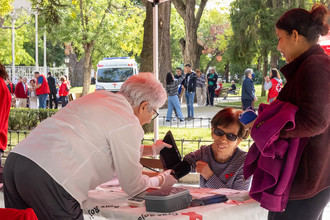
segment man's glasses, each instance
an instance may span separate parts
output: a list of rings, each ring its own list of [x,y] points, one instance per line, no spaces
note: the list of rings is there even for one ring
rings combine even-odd
[[[213,133],[217,136],[222,137],[220,136],[226,135],[226,138],[230,141],[236,141],[238,137],[237,135],[231,133],[227,133],[222,130],[223,129],[217,128],[213,128]]]
[[[155,109],[151,109],[153,110],[153,114],[152,119],[153,120],[159,116],[159,114]]]

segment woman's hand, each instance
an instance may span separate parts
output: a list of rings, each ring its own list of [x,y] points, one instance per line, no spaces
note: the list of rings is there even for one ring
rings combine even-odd
[[[208,180],[214,173],[213,172],[210,168],[208,164],[209,163],[207,163],[203,161],[197,161],[196,164],[196,171],[202,175],[204,179]]]

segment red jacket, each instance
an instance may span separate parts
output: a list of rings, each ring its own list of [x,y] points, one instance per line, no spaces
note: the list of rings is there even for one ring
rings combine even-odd
[[[8,125],[8,121],[11,103],[11,95],[3,79],[0,77],[0,123],[0,148],[1,150],[5,150],[7,146],[7,141]]]
[[[40,75],[38,79],[37,80],[36,86],[37,85],[38,87],[38,80],[41,76],[43,79],[43,81],[40,87],[36,89],[36,94],[38,95],[45,94],[49,94],[50,92],[49,87],[47,81],[47,80],[44,75]]]
[[[270,99],[277,97],[282,87],[282,82],[274,78],[271,79],[272,86],[269,90],[268,94],[268,98],[267,101],[269,102]]]
[[[22,80],[21,82],[17,83],[15,91],[15,94],[16,98],[28,98],[28,86],[25,82],[25,91],[24,88]]]
[[[59,90],[59,96],[67,96],[69,94],[69,90],[67,86],[67,82],[63,82],[60,87]]]

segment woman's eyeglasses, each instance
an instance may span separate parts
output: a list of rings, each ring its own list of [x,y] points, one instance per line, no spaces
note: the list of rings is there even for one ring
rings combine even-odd
[[[153,120],[159,116],[159,114],[155,109],[151,109],[153,110],[153,114],[152,119]]]
[[[213,133],[217,136],[222,137],[220,136],[226,135],[226,138],[230,141],[236,141],[238,137],[237,135],[231,133],[227,133],[222,130],[223,129],[217,128],[213,128]]]

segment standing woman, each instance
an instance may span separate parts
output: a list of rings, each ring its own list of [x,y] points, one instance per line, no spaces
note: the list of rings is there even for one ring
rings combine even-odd
[[[185,78],[183,74],[182,75],[181,74],[179,78],[175,79],[174,78],[173,74],[170,72],[168,72],[166,78],[166,90],[168,97],[168,108],[166,120],[167,122],[171,121],[172,115],[172,113],[173,107],[181,122],[185,121],[181,110],[180,103],[178,96],[178,85],[180,85]]]
[[[272,103],[277,97],[282,87],[282,82],[281,77],[279,72],[276,68],[272,68],[270,72],[270,76],[266,76],[265,79],[264,88],[265,90],[269,90],[268,93],[267,101],[270,103]]]
[[[1,63],[0,65],[0,167],[1,165],[1,157],[3,153],[7,146],[7,141],[8,125],[8,121],[11,103],[11,95],[9,91],[5,82],[5,81],[8,77],[8,75],[5,68]]]
[[[322,5],[318,5],[313,7],[311,11],[298,8],[289,10],[279,18],[276,24],[276,33],[278,40],[278,44],[277,48],[285,58],[287,63],[281,70],[287,80],[287,82],[279,94],[278,99],[296,105],[298,108],[295,118],[295,128],[291,130],[281,131],[280,138],[308,138],[308,142],[304,149],[290,192],[288,204],[284,212],[269,212],[268,219],[273,220],[293,219],[306,220],[318,220],[322,219],[323,210],[329,201],[330,195],[330,119],[330,58],[317,43],[319,36],[328,34],[328,24],[326,23],[327,9]]]
[[[68,84],[65,77],[63,75],[60,79],[61,83],[59,90],[59,96],[60,96],[59,98],[62,104],[62,107],[65,107],[67,105],[68,101],[68,97],[67,97],[69,93],[69,89]]]
[[[35,79],[31,79],[29,83],[30,84],[29,91],[29,108],[32,109],[38,109],[38,98],[36,94],[36,84]]]

